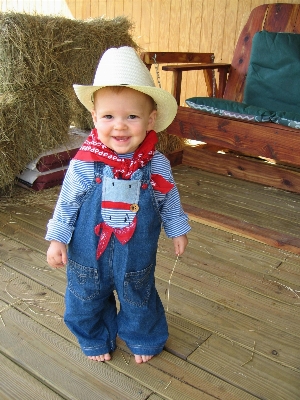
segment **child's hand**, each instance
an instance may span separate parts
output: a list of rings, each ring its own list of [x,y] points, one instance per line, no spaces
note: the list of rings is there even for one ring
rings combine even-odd
[[[185,250],[186,247],[188,243],[188,240],[186,235],[180,235],[182,236],[174,237],[173,240],[174,248],[176,256],[177,255],[182,255]]]
[[[63,243],[53,240],[51,242],[47,252],[47,261],[50,266],[54,268],[59,268],[64,266],[67,262],[67,254],[66,245]]]

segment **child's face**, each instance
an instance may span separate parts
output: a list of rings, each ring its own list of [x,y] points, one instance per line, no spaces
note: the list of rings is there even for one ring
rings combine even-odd
[[[146,131],[153,129],[156,117],[156,110],[153,110],[153,103],[148,96],[138,91],[128,88],[122,88],[118,90],[106,87],[99,90],[94,93],[94,110],[92,110],[92,115],[95,127],[98,133],[98,137],[105,145],[119,154],[124,154],[134,152],[146,137]]]

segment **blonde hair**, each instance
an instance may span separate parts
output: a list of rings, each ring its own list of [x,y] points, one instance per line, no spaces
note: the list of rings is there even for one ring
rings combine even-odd
[[[151,107],[151,111],[157,110],[157,105],[153,98],[147,94],[146,94],[142,92],[131,88],[125,85],[123,86],[106,86],[95,91],[92,96],[92,101],[94,104],[95,93],[103,89],[109,88],[107,89],[109,89],[113,92],[118,94],[119,93],[123,91],[125,89],[129,89],[134,90],[140,93],[141,93],[149,99],[149,103]]]

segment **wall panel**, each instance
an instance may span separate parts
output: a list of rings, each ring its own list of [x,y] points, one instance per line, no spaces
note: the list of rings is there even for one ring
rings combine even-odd
[[[232,58],[233,53],[238,36],[251,10],[260,4],[277,2],[292,3],[300,3],[300,0],[187,0],[0,0],[0,7],[2,11],[35,12],[46,14],[56,14],[78,19],[94,18],[100,16],[111,18],[120,15],[126,15],[135,23],[134,40],[145,50],[156,51],[198,51],[215,53],[215,61],[230,62]],[[206,91],[202,73],[190,72],[183,74],[183,83],[181,104],[184,104],[184,98],[195,95],[205,95]],[[171,73],[161,72],[160,75],[162,87],[171,91]],[[153,73],[156,81],[155,71],[153,67]]]

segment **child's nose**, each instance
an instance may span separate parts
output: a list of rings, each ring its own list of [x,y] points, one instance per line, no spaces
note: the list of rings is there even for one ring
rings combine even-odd
[[[126,128],[126,126],[125,121],[121,118],[119,118],[115,120],[114,128],[117,130],[122,130]]]

